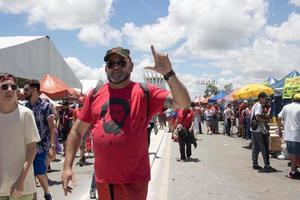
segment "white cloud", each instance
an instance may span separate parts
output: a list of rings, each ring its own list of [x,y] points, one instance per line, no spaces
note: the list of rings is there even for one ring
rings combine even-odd
[[[299,35],[300,29],[300,14],[299,14],[294,13],[290,14],[287,21],[282,23],[280,26],[267,26],[266,29],[266,34],[271,38],[284,42],[291,42],[296,41],[294,42],[300,41],[300,33]]]
[[[120,44],[122,40],[122,35],[120,31],[116,30],[111,27],[107,25],[104,25],[100,27],[96,25],[91,25],[93,26],[88,26],[81,29],[78,35],[79,39],[84,42],[93,45],[97,44],[102,45],[110,45],[114,42],[116,42],[118,44]]]
[[[300,0],[290,0],[289,3],[294,5],[295,6],[300,7]]]
[[[18,0],[1,0],[0,3],[0,11],[2,12],[15,14],[19,14],[26,11],[27,10],[31,8],[31,1],[29,0],[21,2]]]
[[[106,75],[104,66],[98,67],[100,68],[92,68],[80,62],[77,58],[73,57],[69,57],[64,59],[71,68],[78,78],[78,79],[82,80],[86,79],[95,80],[106,80]]]
[[[149,72],[147,71],[149,70],[143,69],[148,66],[153,66],[153,62],[148,58],[150,57],[146,57],[142,59],[137,63],[134,63],[134,66],[133,71],[131,75],[131,79],[134,81],[140,82],[144,82],[144,77],[145,73]]]
[[[28,24],[40,23],[44,23],[50,29],[55,29],[72,30],[77,28],[81,28],[93,24],[103,24],[107,19],[111,10],[112,0],[93,0],[87,1],[83,3],[79,1],[65,1],[53,0],[49,1],[31,0],[25,0],[21,1],[13,0],[0,0],[0,10],[6,12],[17,14],[26,13],[28,16]]]
[[[185,27],[185,31],[187,34],[187,40],[186,45],[188,50],[195,55],[200,55],[203,50],[213,50],[230,49],[245,45],[247,44],[252,35],[258,32],[262,28],[265,23],[265,13],[266,5],[264,1],[232,1],[228,0],[222,1],[206,1],[206,0],[191,2],[192,0],[188,1],[182,1],[176,5],[179,11],[175,15],[183,20],[194,19]],[[186,3],[191,11],[187,13],[183,10],[181,10],[182,4],[184,4]],[[197,10],[199,12],[193,12]]]
[[[132,23],[126,23],[122,29],[123,34],[127,36],[129,41],[129,44],[133,45],[134,47],[140,50],[148,51],[151,44],[154,44],[157,48],[158,49],[164,49],[169,47],[175,44],[183,35],[183,29],[180,27],[174,27],[167,18],[160,18],[156,24],[150,25],[146,25],[141,27],[137,27]]]
[[[204,49],[228,49],[247,44],[249,39],[256,33],[262,29],[266,22],[266,16],[267,2],[263,0],[255,0],[251,1],[243,0],[238,1],[226,0],[221,1],[199,0],[187,0],[183,1],[177,0],[170,0],[169,12],[168,16],[161,18],[154,24],[137,27],[132,23],[125,24],[122,30],[124,34],[128,36],[130,42],[138,49],[145,50],[151,43],[160,48],[167,48],[172,46],[181,40],[186,40],[186,49],[198,55]]]
[[[13,0],[0,0],[0,11],[3,12],[15,14],[21,14],[25,13],[27,16],[27,21],[28,25],[32,25],[40,23],[45,25],[48,29],[71,30],[79,29],[80,31],[79,37],[81,41],[93,44],[107,44],[113,41],[119,42],[120,35],[119,31],[115,30],[108,25],[107,22],[110,16],[112,9],[112,4],[113,0],[90,0],[85,2],[72,0],[67,1],[53,0],[49,1],[31,0],[25,0],[21,1]],[[90,38],[87,32],[91,31]],[[108,32],[114,33],[108,36]]]
[[[257,37],[254,42],[252,46],[247,47],[240,50],[239,54],[237,53],[236,59],[225,59],[221,60],[213,61],[213,64],[220,67],[223,71],[232,71],[233,75],[238,74],[244,76],[248,83],[258,82],[262,81],[271,75],[280,78],[289,72],[295,69],[299,68],[300,64],[300,57],[299,59],[300,47],[295,44],[284,43],[270,40],[264,37]]]

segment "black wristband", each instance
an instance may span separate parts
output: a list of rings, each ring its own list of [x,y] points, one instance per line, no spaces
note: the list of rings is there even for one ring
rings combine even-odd
[[[166,81],[168,81],[169,80],[171,76],[175,75],[175,72],[172,70],[169,71],[169,72],[164,75],[163,76]]]

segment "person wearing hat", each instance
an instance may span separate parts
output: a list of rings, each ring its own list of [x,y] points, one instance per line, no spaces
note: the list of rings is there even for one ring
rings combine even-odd
[[[147,84],[147,93],[139,83],[134,82],[130,79],[134,64],[130,56],[130,50],[120,47],[113,48],[107,51],[104,58],[105,64],[105,70],[108,81],[96,91],[97,87],[88,95],[78,118],[72,128],[67,143],[67,148],[62,177],[62,186],[66,196],[69,191],[67,186],[73,178],[72,166],[76,152],[80,144],[81,138],[91,124],[94,148],[95,164],[95,174],[97,190],[102,200],[119,199],[125,199],[146,200],[148,189],[148,183],[150,179],[150,170],[147,137],[147,126],[152,117],[161,110],[169,108],[189,108],[191,102],[190,97],[184,85],[180,82],[172,68],[168,55],[155,52],[154,46],[150,46],[154,60],[154,66],[145,68],[162,74],[165,80],[170,87],[171,93],[164,89]]]
[[[5,73],[0,75],[0,144],[0,199],[32,200],[36,191],[33,169],[33,161],[36,155],[37,149],[36,145],[40,140],[39,133],[35,121],[33,112],[29,109],[17,103],[17,89],[18,89],[16,77],[13,74]]]
[[[260,92],[258,96],[258,100],[253,106],[251,114],[251,123],[254,124],[253,121],[255,122],[256,120],[257,127],[251,126],[252,136],[252,161],[253,169],[256,170],[262,169],[262,167],[258,165],[258,156],[259,152],[261,152],[263,157],[264,162],[264,166],[263,171],[268,172],[275,170],[270,166],[269,151],[269,133],[267,129],[266,128],[267,123],[269,120],[269,118],[264,118],[263,107],[266,104],[267,96],[265,92]]]
[[[284,106],[278,116],[278,120],[277,122],[279,135],[282,137],[282,122],[284,125],[284,139],[287,145],[287,150],[290,156],[291,160],[291,170],[287,176],[288,177],[292,179],[296,178],[300,178],[300,173],[297,169],[297,161],[300,160],[300,93],[296,94],[295,94],[292,100],[293,102],[290,104]]]

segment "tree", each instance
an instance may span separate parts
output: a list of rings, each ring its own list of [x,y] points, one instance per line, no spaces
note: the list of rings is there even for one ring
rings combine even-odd
[[[227,94],[231,92],[233,89],[233,84],[231,83],[227,84],[224,86],[224,88],[225,93],[227,93]]]
[[[206,88],[204,93],[206,94],[204,96],[205,98],[209,96],[216,95],[219,91],[217,86],[211,83],[209,84],[208,84]]]

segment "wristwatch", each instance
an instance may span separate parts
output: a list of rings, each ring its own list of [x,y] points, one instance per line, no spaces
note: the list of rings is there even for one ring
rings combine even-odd
[[[172,70],[169,71],[169,72],[164,75],[163,76],[166,81],[167,81],[174,75],[176,75],[174,71]]]
[[[57,146],[55,144],[51,144],[50,146],[51,148],[55,148]]]

